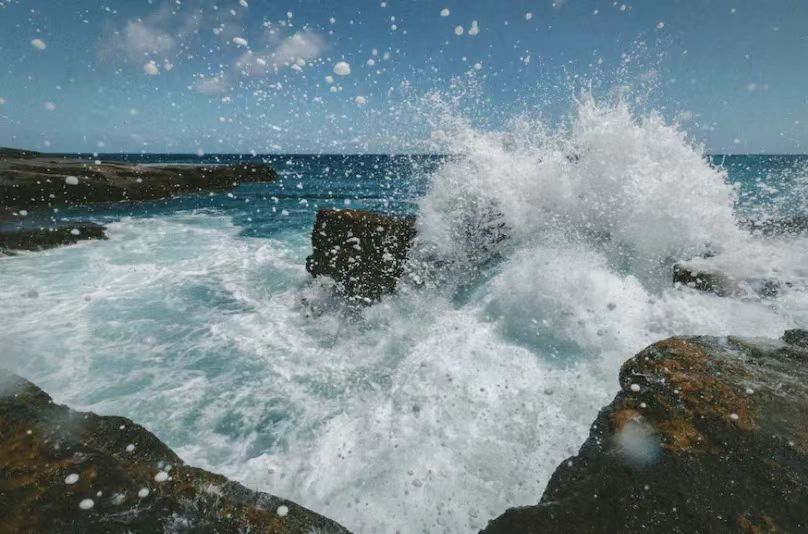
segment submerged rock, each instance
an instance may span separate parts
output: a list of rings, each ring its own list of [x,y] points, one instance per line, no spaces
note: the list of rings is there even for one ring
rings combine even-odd
[[[66,204],[81,204],[101,202],[152,200],[207,190],[228,189],[241,183],[273,181],[276,176],[275,171],[267,165],[253,164],[198,166],[186,165],[152,166],[105,162],[99,163],[88,161],[26,153],[19,151],[11,157],[0,157],[0,211],[15,208],[31,209]]]
[[[105,226],[90,222],[78,222],[73,224],[61,224],[57,226],[44,228],[29,228],[0,230],[0,253],[5,251],[26,250],[30,251],[47,249],[76,243],[83,240],[89,240],[106,239]]]
[[[402,274],[409,249],[415,236],[415,216],[394,216],[356,210],[320,210],[317,215],[312,235],[313,254],[307,258],[307,270],[314,276],[329,276],[337,282],[338,289],[349,298],[369,302],[395,290],[399,278]]]
[[[808,349],[808,332],[791,330],[781,340],[701,337],[677,337],[656,343],[623,364],[620,374],[621,393],[600,413],[578,455],[562,463],[554,473],[538,505],[512,509],[490,523],[484,533],[649,532],[693,533],[704,532],[808,532]]]
[[[22,378],[0,372],[0,530],[7,532],[59,533],[64,532],[190,532],[345,533],[346,529],[334,522],[282,498],[250,490],[221,476],[185,465],[176,454],[151,433],[128,419],[76,412],[54,403],[46,393]]]

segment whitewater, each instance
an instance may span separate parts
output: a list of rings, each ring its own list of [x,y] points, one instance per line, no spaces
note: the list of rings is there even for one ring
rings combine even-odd
[[[305,172],[282,172],[290,199],[243,186],[228,196],[205,197],[140,214],[103,214],[110,240],[0,259],[0,349],[3,363],[75,409],[127,416],[155,433],[189,463],[221,473],[254,488],[292,499],[359,532],[472,532],[509,507],[537,503],[553,470],[582,444],[597,413],[617,393],[619,365],[648,344],[668,336],[693,334],[779,337],[785,329],[808,326],[808,237],[754,235],[738,223],[749,213],[771,218],[789,210],[806,213],[807,172],[793,171],[777,202],[763,203],[747,192],[771,193],[771,186],[733,181],[725,168],[711,163],[682,127],[655,112],[639,113],[623,101],[604,103],[583,95],[565,123],[554,126],[520,115],[498,130],[476,128],[458,113],[435,111],[432,136],[436,151],[449,155],[414,178],[424,180],[425,188],[402,205],[418,214],[418,239],[398,292],[367,308],[354,308],[335,298],[327,281],[311,279],[304,269],[317,197]],[[729,299],[671,284],[673,263],[707,255],[714,265],[789,282],[775,296],[746,293]],[[386,190],[365,185],[361,194],[345,195],[344,207],[387,207]],[[267,234],[255,238],[243,228],[254,217],[273,221]],[[394,174],[385,181],[407,192]]]

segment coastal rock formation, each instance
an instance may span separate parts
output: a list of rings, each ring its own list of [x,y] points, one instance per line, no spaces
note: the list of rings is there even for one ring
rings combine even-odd
[[[735,280],[720,272],[713,272],[700,270],[680,264],[675,264],[673,268],[673,281],[674,285],[679,284],[702,291],[714,293],[719,296],[731,296],[736,293],[739,289]]]
[[[355,210],[320,210],[317,215],[312,235],[313,254],[307,258],[307,270],[314,276],[328,276],[336,281],[339,291],[352,300],[367,302],[378,300],[382,295],[393,292],[402,273],[409,249],[415,236],[415,216],[394,216]]]
[[[122,201],[151,200],[208,190],[232,188],[240,183],[273,181],[277,175],[270,166],[251,164],[208,166],[177,165],[173,166],[150,166],[88,161],[25,153],[4,149],[6,155],[0,151],[0,210],[10,211],[15,208],[28,210],[56,205]]]
[[[775,279],[755,278],[738,278],[717,270],[713,270],[696,265],[676,264],[673,268],[673,285],[680,284],[702,291],[713,293],[722,297],[743,296],[747,294],[756,294],[763,297],[771,297],[776,296],[781,288],[781,283]]]
[[[554,473],[539,504],[509,510],[486,527],[485,534],[631,532],[706,533],[727,532],[808,532],[808,331],[792,329],[783,336],[783,340],[698,337],[675,337],[656,343],[623,364],[620,374],[621,393],[600,413],[578,455],[563,462]]]
[[[31,228],[0,230],[0,253],[17,250],[42,250],[76,243],[83,240],[106,239],[105,226],[90,222],[80,222],[72,224],[64,224],[52,227],[40,228]]]
[[[127,419],[76,412],[54,403],[46,393],[20,377],[0,372],[0,530],[7,532],[61,533],[66,532],[134,532],[151,533],[174,532],[252,532],[294,534],[324,533],[347,533],[343,527],[292,502],[266,494],[252,491],[221,476],[185,465],[170,449],[151,433]]]

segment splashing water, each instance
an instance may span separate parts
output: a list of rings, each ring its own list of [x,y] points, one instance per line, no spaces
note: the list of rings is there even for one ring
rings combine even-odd
[[[326,284],[311,283],[304,269],[310,224],[291,217],[267,239],[245,238],[226,211],[214,215],[192,211],[146,218],[124,218],[110,225],[110,241],[0,259],[0,286],[3,362],[72,407],[128,416],[155,432],[190,463],[224,473],[254,488],[287,497],[337,520],[356,532],[470,532],[510,507],[537,502],[553,469],[582,443],[597,412],[616,393],[618,365],[649,343],[672,334],[731,334],[779,336],[785,328],[808,324],[808,300],[798,287],[774,297],[723,298],[671,286],[671,263],[709,252],[719,258],[736,253],[739,262],[777,256],[781,270],[804,279],[806,238],[758,239],[737,228],[733,207],[738,193],[722,171],[707,164],[700,148],[656,113],[637,117],[626,104],[602,105],[583,97],[568,125],[553,129],[523,117],[503,131],[478,131],[456,116],[435,129],[435,139],[452,154],[435,172],[419,205],[419,240],[411,265],[421,283],[403,283],[400,293],[353,315],[331,301]]]

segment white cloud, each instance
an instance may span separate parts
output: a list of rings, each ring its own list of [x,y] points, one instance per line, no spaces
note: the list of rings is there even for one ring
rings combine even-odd
[[[197,81],[193,85],[193,89],[197,92],[206,95],[215,95],[227,92],[230,88],[230,84],[226,77],[221,74],[217,76],[209,77],[200,76]]]
[[[309,29],[304,29],[271,45],[263,52],[248,51],[244,53],[236,60],[235,67],[242,74],[246,76],[259,76],[265,74],[271,69],[276,71],[284,67],[291,67],[300,70],[308,61],[320,57],[328,47],[325,38],[319,34]]]
[[[166,3],[145,17],[127,20],[122,26],[108,28],[102,35],[98,43],[98,54],[100,58],[114,61],[123,60],[139,65],[148,60],[164,60],[174,57],[182,44],[193,36],[203,22],[202,17],[197,11],[190,11],[178,16],[170,3]]]

